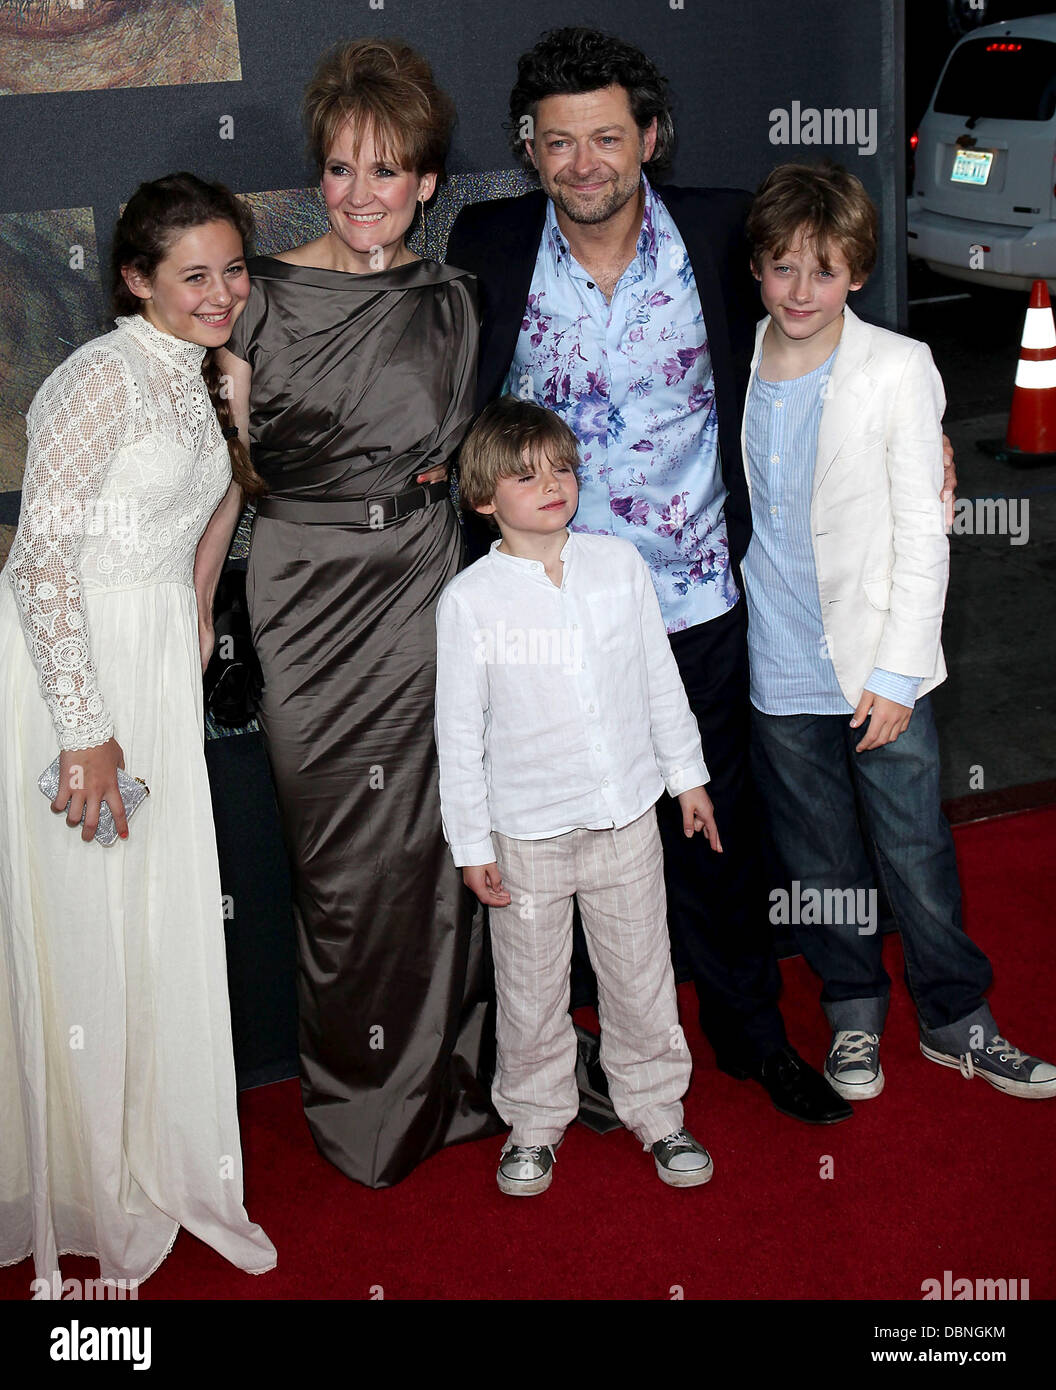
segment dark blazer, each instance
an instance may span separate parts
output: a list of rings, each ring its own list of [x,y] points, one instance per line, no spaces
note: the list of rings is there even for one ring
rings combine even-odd
[[[752,196],[739,190],[654,187],[679,230],[692,266],[707,332],[714,379],[722,475],[728,494],[725,511],[731,556],[736,564],[742,558],[751,535],[750,507],[741,456],[740,429],[757,322],[762,315],[756,283],[751,275],[744,223]],[[481,324],[477,401],[478,410],[501,393],[514,354],[545,222],[547,197],[540,189],[519,197],[466,206],[456,220],[447,245],[446,262],[477,275]]]

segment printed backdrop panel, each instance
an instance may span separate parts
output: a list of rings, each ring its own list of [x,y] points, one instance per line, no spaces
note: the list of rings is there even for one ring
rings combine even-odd
[[[21,487],[26,445],[24,414],[41,383],[75,347],[97,333],[102,310],[95,231],[91,207],[0,215],[0,494],[16,493]],[[0,565],[6,560],[11,538],[11,526],[0,528]],[[0,511],[0,522],[10,513]]]
[[[234,0],[0,0],[0,95],[84,91],[96,89],[237,81],[241,76]]]

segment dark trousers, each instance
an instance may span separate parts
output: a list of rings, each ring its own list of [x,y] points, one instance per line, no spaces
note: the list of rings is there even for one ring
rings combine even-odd
[[[745,604],[743,600],[723,616],[671,635],[671,644],[691,708],[697,720],[710,779],[706,789],[714,804],[723,853],[715,854],[702,834],[685,838],[679,803],[664,793],[656,807],[664,857],[668,921],[675,972],[679,979],[692,978],[698,995],[700,1023],[719,1060],[749,1069],[788,1042],[777,1002],[780,978],[768,914],[768,875],[762,860],[759,813],[749,773],[750,708]],[[573,965],[573,1004],[591,1002],[593,981],[585,952],[577,943]]]
[[[656,807],[664,852],[669,925],[676,972],[691,975],[697,991],[701,1026],[720,1061],[751,1065],[784,1046],[788,1040],[777,1004],[781,981],[768,914],[768,881],[761,856],[758,809],[749,769],[750,712],[746,606],[743,599],[723,616],[670,635],[671,645],[699,730],[710,779],[706,789],[713,802],[723,851],[715,854],[702,834],[685,837],[679,803],[665,794]]]
[[[800,894],[817,889],[840,910],[794,929],[799,949],[823,982],[822,1002],[832,1028],[882,1032],[891,983],[881,959],[882,942],[875,918],[863,921],[859,911],[850,919],[834,894],[853,892],[858,903],[875,889],[874,863],[902,938],[906,980],[924,1027],[934,1031],[976,1014],[992,978],[988,959],[963,931],[959,882],[952,835],[940,804],[938,741],[929,696],[917,701],[908,729],[894,743],[860,753],[854,751],[867,726],[852,731],[846,715],[767,715],[753,709],[753,765],[775,842]]]

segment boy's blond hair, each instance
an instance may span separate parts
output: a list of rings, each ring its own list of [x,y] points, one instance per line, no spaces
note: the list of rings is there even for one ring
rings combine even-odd
[[[498,480],[534,472],[536,461],[544,455],[553,463],[565,462],[578,469],[578,445],[574,433],[555,413],[530,401],[508,394],[491,403],[481,412],[463,443],[459,459],[460,494],[463,506],[470,510],[492,502]]]
[[[877,257],[878,227],[877,210],[860,180],[840,166],[827,161],[818,165],[785,164],[777,166],[760,185],[747,220],[746,229],[752,248],[752,266],[759,271],[764,253],[778,259],[787,252],[801,233],[823,266],[834,247],[841,253],[851,272],[851,281],[864,281],[875,265]]]

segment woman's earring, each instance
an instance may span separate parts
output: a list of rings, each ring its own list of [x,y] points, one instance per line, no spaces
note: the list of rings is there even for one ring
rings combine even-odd
[[[424,198],[420,198],[419,202],[421,210],[421,241],[423,253],[427,252],[427,235],[426,204]]]

